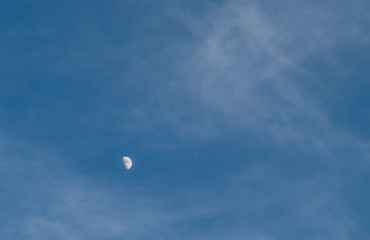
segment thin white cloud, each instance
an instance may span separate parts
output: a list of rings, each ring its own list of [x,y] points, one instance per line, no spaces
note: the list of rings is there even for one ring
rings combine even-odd
[[[16,239],[20,238],[37,239],[109,239],[128,238],[132,239],[173,238],[178,234],[172,226],[210,213],[196,206],[189,206],[189,208],[177,208],[174,202],[175,195],[162,196],[161,194],[149,194],[147,189],[142,185],[138,186],[134,183],[126,180],[114,185],[98,185],[83,175],[72,171],[63,162],[63,157],[48,153],[45,149],[41,151],[37,146],[29,144],[24,145],[18,142],[9,139],[1,146],[0,165],[0,182],[2,189],[0,200],[3,206],[3,215],[0,219],[3,223],[0,227],[3,237]]]
[[[166,59],[178,59],[178,61],[169,65],[175,78],[149,84],[151,90],[145,93],[147,99],[133,107],[130,115],[131,121],[127,121],[128,129],[145,129],[149,132],[155,132],[156,126],[166,126],[174,133],[179,136],[192,139],[209,139],[220,137],[226,133],[243,131],[247,134],[258,136],[282,143],[292,142],[302,145],[315,142],[334,141],[342,135],[348,135],[344,129],[334,129],[323,106],[313,93],[305,90],[305,81],[315,81],[317,77],[304,67],[303,63],[321,52],[329,52],[332,46],[361,38],[367,34],[359,32],[353,33],[352,27],[364,28],[358,21],[347,22],[343,28],[338,26],[336,21],[342,22],[341,13],[346,10],[324,3],[319,6],[304,3],[273,6],[275,11],[255,2],[232,1],[219,5],[214,5],[202,16],[185,15],[180,11],[178,20],[183,22],[193,36],[191,41],[174,46],[170,43],[168,48],[161,56]],[[358,1],[359,6],[348,8],[353,14],[364,2]],[[188,51],[178,51],[177,47]]]

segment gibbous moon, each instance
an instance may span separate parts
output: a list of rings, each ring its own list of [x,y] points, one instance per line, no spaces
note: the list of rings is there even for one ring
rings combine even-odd
[[[123,157],[123,162],[125,166],[126,169],[130,169],[132,165],[132,160],[128,157]]]

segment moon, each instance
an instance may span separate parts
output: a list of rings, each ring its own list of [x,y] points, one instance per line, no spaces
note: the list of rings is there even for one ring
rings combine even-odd
[[[123,162],[126,169],[130,169],[132,166],[132,160],[128,157],[124,156],[126,157],[123,157]]]

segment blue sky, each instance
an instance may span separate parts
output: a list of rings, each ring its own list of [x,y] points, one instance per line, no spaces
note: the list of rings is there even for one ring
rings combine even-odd
[[[0,207],[0,230],[2,239],[229,239],[268,240],[311,239],[367,239],[370,233],[370,165],[370,71],[368,65],[370,59],[369,2],[360,0],[346,1],[201,1],[11,1],[3,0],[0,4],[0,21],[2,32],[0,36]],[[133,167],[128,172],[124,169],[121,158],[126,155],[133,159]]]

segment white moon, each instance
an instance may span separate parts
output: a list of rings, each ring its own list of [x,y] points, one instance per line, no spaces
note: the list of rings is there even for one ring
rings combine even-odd
[[[126,169],[130,169],[132,165],[132,160],[128,157],[123,157],[123,162],[125,166]]]

